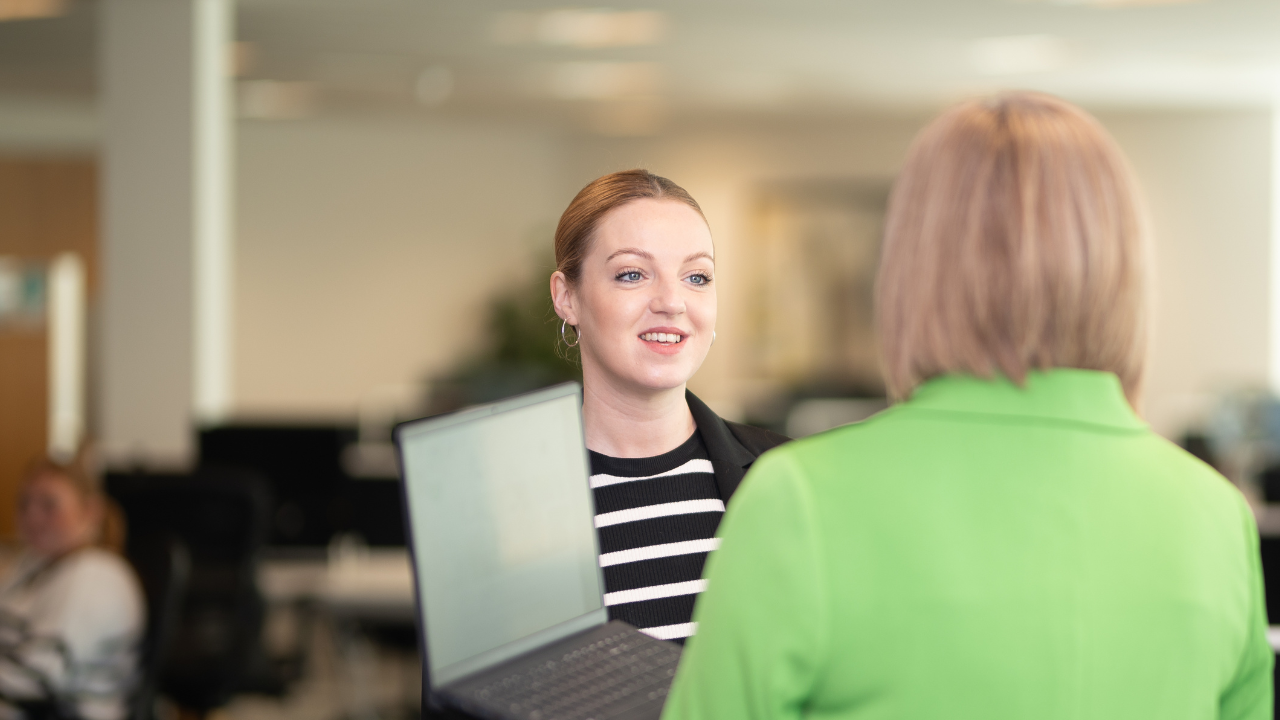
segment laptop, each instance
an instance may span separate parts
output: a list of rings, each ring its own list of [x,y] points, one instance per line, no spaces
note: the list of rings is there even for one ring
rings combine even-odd
[[[581,414],[581,387],[572,382],[459,412],[400,424],[395,435],[401,466],[408,541],[414,573],[422,654],[424,708],[437,711],[450,709],[494,720],[637,720],[658,718],[680,657],[679,645],[649,637],[628,624],[607,620]]]

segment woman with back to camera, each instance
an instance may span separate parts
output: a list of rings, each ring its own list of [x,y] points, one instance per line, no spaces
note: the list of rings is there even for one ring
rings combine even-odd
[[[129,694],[136,679],[138,644],[142,638],[145,608],[142,594],[132,570],[120,556],[94,546],[104,521],[105,499],[92,478],[75,463],[64,465],[43,459],[31,467],[20,490],[18,524],[25,546],[19,561],[0,582],[0,705],[0,716],[12,716],[14,707],[38,713],[54,702],[55,717],[76,717],[88,720],[120,720],[127,715]]]
[[[642,170],[632,170],[599,177],[580,191],[563,214],[555,235],[557,269],[551,277],[551,290],[565,343],[580,350],[584,391],[583,413],[609,617],[629,622],[657,638],[682,641],[696,630],[690,620],[707,554],[719,545],[715,533],[726,504],[756,456],[787,439],[769,431],[722,420],[686,388],[686,383],[700,367],[714,339],[716,316],[715,256],[711,235],[698,203],[683,189],[669,180]]]
[[[878,325],[888,386],[900,403],[875,418],[780,447],[756,464],[727,514],[696,615],[700,631],[685,653],[663,718],[1026,718],[1270,719],[1272,652],[1267,642],[1256,527],[1244,497],[1212,469],[1154,433],[1135,413],[1145,367],[1148,264],[1135,189],[1119,149],[1094,119],[1068,103],[1044,95],[1019,93],[958,105],[927,126],[913,144],[891,198],[876,293]]]

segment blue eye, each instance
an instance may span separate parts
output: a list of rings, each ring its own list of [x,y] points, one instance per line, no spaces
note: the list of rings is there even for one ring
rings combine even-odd
[[[711,279],[707,276],[702,274],[696,274],[689,277],[689,281],[695,285],[704,285],[709,283]]]
[[[636,271],[626,271],[616,276],[616,279],[626,282],[639,282],[642,278],[641,272]]]

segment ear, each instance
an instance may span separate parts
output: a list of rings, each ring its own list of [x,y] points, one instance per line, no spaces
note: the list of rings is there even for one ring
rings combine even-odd
[[[562,271],[556,271],[550,277],[550,287],[553,304],[557,315],[571,325],[575,326],[579,325],[575,304],[575,296],[571,285]]]

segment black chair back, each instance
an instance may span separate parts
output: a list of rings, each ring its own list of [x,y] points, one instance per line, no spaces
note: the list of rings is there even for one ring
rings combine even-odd
[[[243,684],[245,671],[259,644],[265,605],[257,583],[258,562],[268,527],[270,504],[264,479],[250,472],[226,469],[197,471],[194,475],[109,474],[106,488],[123,508],[128,525],[127,554],[132,556],[179,541],[190,558],[190,572],[157,679],[157,689],[179,705],[201,714],[225,704]]]
[[[146,633],[140,652],[140,676],[132,698],[130,715],[135,720],[155,720],[155,702],[161,671],[168,657],[174,631],[177,625],[190,578],[190,555],[184,543],[174,534],[163,541],[131,544],[129,557],[142,586],[148,610]]]

